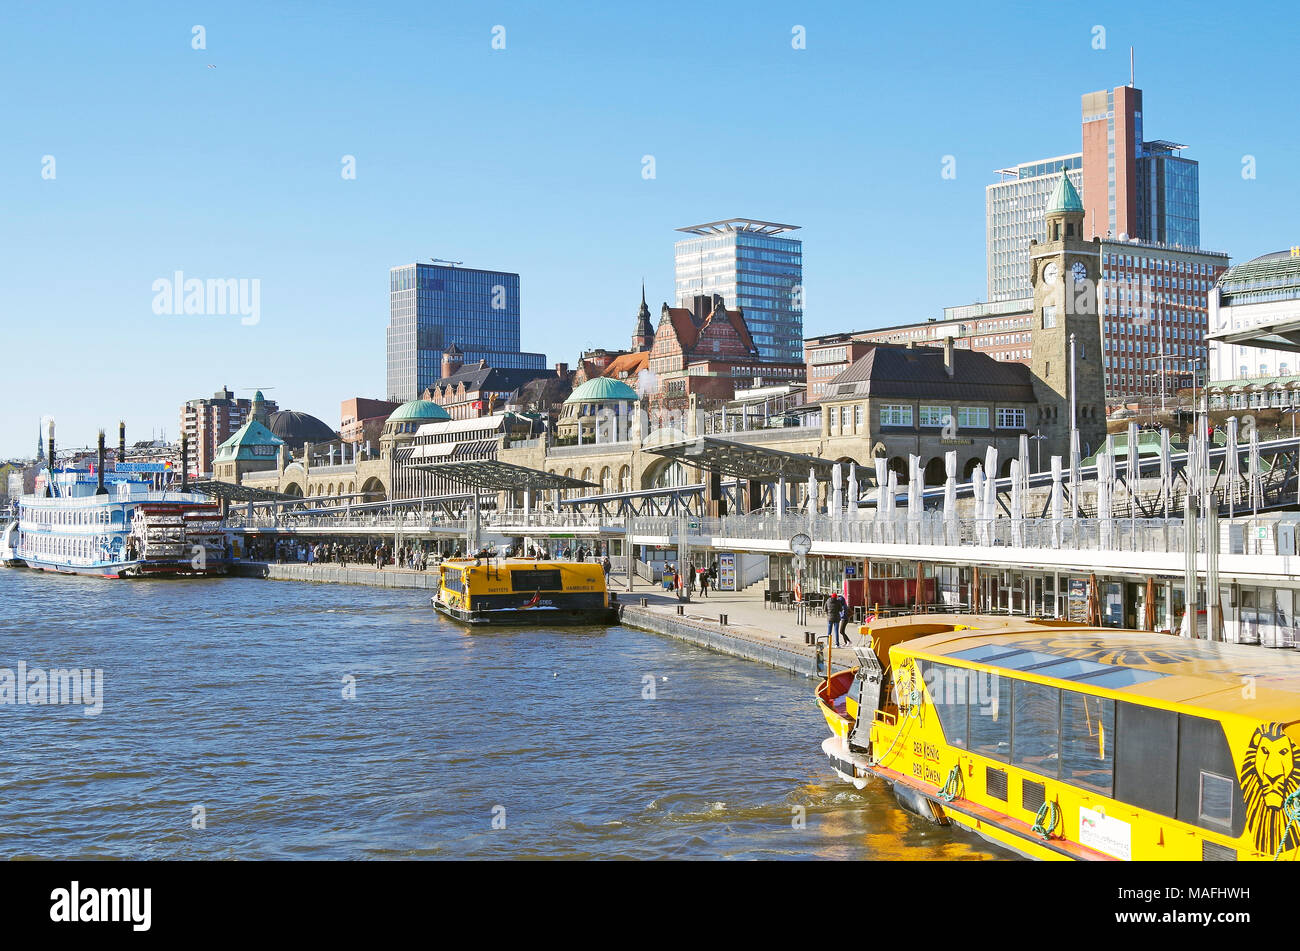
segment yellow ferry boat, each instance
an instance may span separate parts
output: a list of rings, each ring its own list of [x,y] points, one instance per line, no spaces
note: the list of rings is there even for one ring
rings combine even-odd
[[[1295,860],[1300,842],[1300,659],[1291,653],[1142,632],[1095,628],[1059,621],[953,615],[920,615],[863,625],[864,646],[854,648],[859,666],[829,674],[815,694],[832,735],[822,745],[839,776],[861,788],[875,776],[891,784],[901,805],[935,822],[954,822],[1020,854],[1037,859],[1116,860]]]
[[[619,618],[617,595],[608,592],[603,568],[599,563],[546,561],[523,559],[457,559],[443,561],[439,567],[439,592],[430,600],[435,609],[458,622],[476,625],[528,624],[541,625],[574,624],[615,624]]]

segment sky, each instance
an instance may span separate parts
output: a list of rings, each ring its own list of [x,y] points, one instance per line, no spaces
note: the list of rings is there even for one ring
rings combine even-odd
[[[572,364],[583,349],[628,347],[644,281],[653,313],[672,296],[676,227],[742,216],[801,225],[806,336],[921,320],[985,297],[984,189],[1006,165],[1080,150],[1080,95],[1127,82],[1133,45],[1147,137],[1182,141],[1200,165],[1201,244],[1241,260],[1297,244],[1299,126],[1293,121],[1294,45],[1290,5],[1254,3],[1247,17],[1207,3],[838,4],[801,2],[425,3],[5,4],[0,11],[0,319],[4,356],[0,457],[32,456],[41,418],[54,417],[61,447],[83,446],[124,418],[130,440],[177,436],[181,404],[227,386],[339,424],[339,402],[353,396],[384,397],[389,268],[435,257],[521,274],[522,348]],[[157,313],[155,281],[188,278],[259,282],[258,317]]]

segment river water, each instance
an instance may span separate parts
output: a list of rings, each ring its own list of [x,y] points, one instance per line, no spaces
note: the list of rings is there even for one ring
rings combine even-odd
[[[859,792],[836,781],[818,747],[826,733],[806,679],[629,628],[468,632],[434,614],[419,591],[242,579],[187,581],[111,581],[0,569],[0,668],[102,670],[102,711],[88,717],[86,705],[0,705],[0,857],[87,858],[720,858],[975,859],[1006,856],[968,832],[932,826],[902,812],[883,785]]]

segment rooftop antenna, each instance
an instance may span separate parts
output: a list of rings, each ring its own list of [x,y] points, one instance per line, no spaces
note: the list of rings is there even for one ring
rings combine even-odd
[[[1134,85],[1134,47],[1130,45],[1130,80],[1129,85],[1131,89]]]
[[[431,258],[431,263],[441,263],[448,264],[452,266],[463,265],[464,261],[454,261],[446,259]]]

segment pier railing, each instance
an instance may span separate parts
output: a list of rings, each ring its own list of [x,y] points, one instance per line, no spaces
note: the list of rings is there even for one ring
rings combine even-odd
[[[690,516],[646,516],[621,519],[568,511],[484,512],[478,525],[481,533],[516,538],[531,535],[554,540],[569,535],[591,538],[623,536],[629,529],[634,544],[674,544],[684,539],[693,545],[787,551],[789,540],[799,533],[810,535],[814,546],[823,550],[849,546],[896,547],[974,547],[1150,553],[1182,553],[1185,549],[1185,527],[1181,518],[943,518],[939,512],[927,512],[916,518],[876,519],[868,513],[838,517],[792,513],[777,516],[771,509],[747,514],[713,518]],[[470,520],[429,513],[272,515],[231,511],[226,524],[228,528],[291,534],[300,533],[464,537],[470,528]],[[1244,518],[1218,521],[1220,553],[1278,554],[1283,547],[1281,534],[1273,520]],[[1198,552],[1206,552],[1206,520],[1200,519],[1197,526]]]

